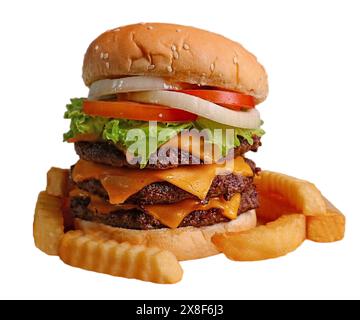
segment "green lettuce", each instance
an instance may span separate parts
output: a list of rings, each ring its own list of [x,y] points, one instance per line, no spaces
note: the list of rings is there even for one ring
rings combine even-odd
[[[140,157],[140,166],[141,168],[145,167],[151,155],[155,153],[159,147],[181,132],[181,131],[192,127],[192,122],[184,123],[168,123],[154,122],[140,121],[121,119],[112,119],[106,123],[102,134],[103,140],[109,140],[116,144],[120,144],[120,146],[125,152],[129,151],[137,157]]]
[[[72,102],[66,106],[65,119],[70,119],[70,130],[63,135],[64,142],[81,134],[89,134],[97,136],[106,141],[111,141],[125,152],[128,151],[136,157],[140,158],[140,168],[145,167],[151,155],[156,152],[158,148],[185,129],[189,129],[207,130],[208,134],[205,135],[205,141],[218,145],[221,151],[223,156],[227,156],[228,151],[239,146],[244,139],[250,144],[253,144],[253,135],[262,136],[265,132],[261,128],[253,129],[245,129],[233,127],[218,123],[204,118],[200,118],[194,122],[177,123],[175,122],[168,123],[158,122],[153,122],[122,119],[116,119],[93,116],[86,115],[83,111],[83,98],[75,98],[70,100]],[[230,140],[226,135],[226,129],[233,129],[233,133]],[[221,129],[220,134],[215,130]],[[140,147],[145,145],[145,148]]]
[[[182,123],[173,122],[169,123],[163,123],[159,122],[153,125],[147,121],[142,121],[122,119],[115,119],[86,115],[83,111],[83,104],[84,98],[75,98],[70,100],[70,104],[66,105],[66,111],[64,115],[64,119],[70,119],[70,130],[63,135],[63,140],[66,141],[80,134],[89,134],[97,136],[105,140],[111,141],[124,151],[131,151],[136,157],[140,157],[140,166],[145,167],[149,159],[151,154],[155,153],[159,147],[165,143],[185,129],[189,129],[193,127],[192,122]],[[141,146],[145,146],[146,150],[142,150]],[[135,148],[138,145],[139,149]]]
[[[253,143],[253,136],[257,136],[262,137],[265,133],[265,131],[259,127],[255,129],[247,129],[234,127],[218,123],[214,121],[204,118],[200,118],[196,121],[195,126],[200,130],[209,130],[209,135],[205,139],[205,141],[218,145],[221,151],[223,156],[226,156],[230,150],[237,147],[241,144],[242,140],[246,140],[251,146]],[[225,131],[232,128],[234,135],[229,135],[228,140]],[[216,134],[216,129],[221,129],[221,135]]]
[[[83,98],[75,98],[70,100],[72,103],[66,105],[67,110],[64,115],[64,119],[70,119],[70,130],[63,135],[64,142],[68,140],[75,137],[80,134],[93,134],[99,136],[101,136],[103,129],[105,125],[108,121],[108,119],[101,117],[95,117],[86,115],[82,110],[83,104]]]

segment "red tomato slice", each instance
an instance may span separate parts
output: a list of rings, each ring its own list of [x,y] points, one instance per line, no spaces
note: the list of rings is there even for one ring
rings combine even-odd
[[[234,110],[239,111],[243,109],[247,109],[254,108],[255,104],[253,96],[233,92],[217,90],[204,90],[198,89],[196,90],[180,90],[177,92],[182,92],[191,95],[196,96],[203,99],[225,107]]]
[[[113,118],[120,118],[132,120],[152,121],[167,122],[183,122],[194,121],[197,119],[197,115],[182,110],[156,105],[124,101],[93,101],[85,100],[83,104],[83,112],[89,115]]]

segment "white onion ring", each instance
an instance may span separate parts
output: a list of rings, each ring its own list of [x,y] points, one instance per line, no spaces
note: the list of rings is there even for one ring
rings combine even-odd
[[[163,91],[147,91],[145,92],[135,92],[127,94],[127,100],[143,103],[148,103],[161,105],[183,110],[220,123],[235,127],[241,128],[254,129],[259,127],[261,123],[259,111],[254,108],[247,111],[239,111],[231,110],[208,101],[194,96],[179,92]]]
[[[132,92],[142,91],[159,90],[177,90],[182,88],[179,85],[170,83],[159,77],[145,76],[134,76],[132,77],[128,77],[116,79],[106,79],[97,81],[91,84],[88,96],[90,100],[91,99],[95,99],[104,96],[111,95],[119,93]]]

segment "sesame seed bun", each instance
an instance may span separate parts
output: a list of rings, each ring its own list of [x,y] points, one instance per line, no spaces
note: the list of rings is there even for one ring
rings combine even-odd
[[[267,74],[262,65],[258,63],[256,57],[239,44],[220,35],[192,27],[171,24],[155,23],[144,23],[120,27],[106,32],[101,35],[91,43],[84,57],[83,72],[83,78],[87,87],[97,80],[138,75],[145,75],[163,77],[179,82],[218,87],[251,95],[256,98],[257,104],[265,99],[268,92]]]
[[[170,251],[176,256],[178,260],[190,260],[202,258],[218,254],[219,252],[211,240],[212,236],[217,233],[234,232],[244,231],[255,227],[257,222],[256,214],[255,210],[250,210],[239,215],[237,219],[231,221],[203,227],[185,227],[173,229],[167,229],[139,230],[112,227],[104,224],[82,220],[77,218],[75,222],[76,229],[82,230],[86,232],[101,231],[108,233],[112,239],[121,242],[128,242],[132,244],[141,244],[150,247],[157,247],[161,249]]]

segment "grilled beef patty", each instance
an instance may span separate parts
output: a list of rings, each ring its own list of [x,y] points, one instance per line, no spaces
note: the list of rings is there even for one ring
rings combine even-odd
[[[83,197],[72,197],[70,203],[70,211],[74,218],[80,218],[84,220],[97,222],[116,227],[131,229],[146,230],[164,228],[168,228],[151,215],[147,213],[145,209],[141,206],[138,208],[126,210],[118,210],[107,214],[103,214],[99,212],[93,212],[87,208],[91,198]],[[208,210],[200,210],[191,212],[182,222],[178,227],[183,227],[192,226],[197,227],[208,226],[222,222],[231,221],[223,215],[220,209],[213,208]],[[249,210],[257,208],[259,204],[256,190],[254,185],[250,184],[241,194],[241,204],[238,211],[238,215]]]
[[[75,143],[75,150],[81,159],[118,167],[122,167],[125,166],[139,168],[138,164],[133,165],[128,162],[124,153],[111,142],[91,142],[81,141]],[[146,167],[150,169],[167,169],[177,167],[180,163],[181,165],[192,164],[201,164],[201,160],[182,150],[175,150],[175,152],[170,152],[166,154],[169,159],[169,163],[163,163],[159,160],[153,161],[150,160]],[[234,155],[237,156],[242,155],[249,151],[253,151],[256,152],[261,145],[260,137],[254,135],[253,139],[253,143],[251,146],[244,138],[241,142],[241,145],[234,150]]]
[[[197,199],[197,197],[170,183],[166,182],[157,182],[146,186],[138,192],[134,194],[127,199],[126,203],[131,204],[143,205],[162,204],[172,204],[187,199]],[[252,185],[253,181],[253,177],[246,177],[239,175],[230,174],[226,175],[216,176],[213,181],[205,200],[215,197],[223,196],[225,200],[229,200],[235,193],[241,193]],[[91,179],[76,183],[78,187],[88,192],[99,196],[108,201],[108,195],[106,191],[99,180]]]
[[[196,199],[195,196],[172,184],[167,182],[156,182],[146,186],[142,189],[128,198],[126,203],[131,204],[143,205],[162,204],[169,204],[178,202],[187,199]],[[253,184],[253,177],[245,177],[241,175],[230,174],[226,175],[217,175],[212,182],[205,201],[211,198],[223,196],[225,200],[229,200],[235,193],[242,193]],[[79,188],[108,200],[108,195],[106,191],[99,180],[94,179],[90,179],[75,183]],[[245,160],[255,174],[261,170],[255,166],[254,162],[245,158]]]

